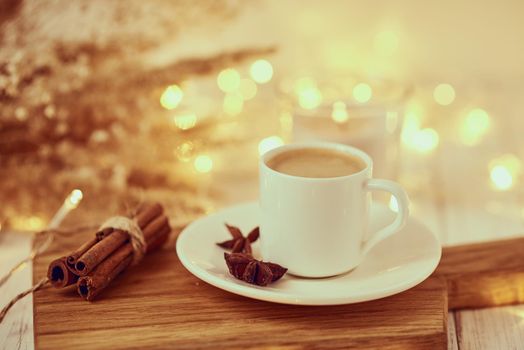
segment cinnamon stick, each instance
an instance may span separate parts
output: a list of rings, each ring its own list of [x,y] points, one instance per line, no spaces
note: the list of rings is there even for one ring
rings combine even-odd
[[[131,243],[126,243],[119,248],[112,254],[95,268],[92,272],[85,276],[80,277],[77,285],[79,294],[87,300],[91,301],[104,289],[108,286],[113,279],[117,277],[119,273],[129,266],[133,257],[133,249]],[[147,249],[147,253],[161,246],[166,240],[171,230],[166,216],[162,215],[153,221],[143,229],[144,238],[146,242]]]
[[[68,256],[53,261],[49,267],[48,276],[55,287],[64,287],[76,282],[78,293],[87,300],[93,300],[98,295],[122,272],[134,261],[134,251],[128,233],[120,229],[108,228],[96,233],[96,237],[82,245]],[[157,203],[141,205],[134,219],[142,231],[146,245],[146,254],[160,247],[166,242],[171,230],[168,218],[164,215],[162,206]]]
[[[77,261],[75,265],[76,273],[81,276],[84,276],[96,267],[101,262],[128,240],[128,235],[125,231],[119,230],[114,230],[106,237],[94,245],[81,256]]]
[[[75,269],[75,265],[79,257],[81,256],[86,252],[99,241],[98,236],[85,243],[76,250],[69,255],[66,259],[66,262],[69,268],[74,270]],[[114,229],[110,228],[109,228],[104,230],[110,232]]]
[[[158,234],[163,227],[169,226],[168,219],[165,215],[162,215],[150,222],[147,226],[142,229],[144,237],[146,243],[150,243],[149,242],[155,234]]]
[[[149,253],[161,247],[167,240],[171,231],[171,227],[169,225],[161,229],[161,230],[157,236],[152,239],[150,243],[148,243],[146,253]]]
[[[62,288],[70,285],[76,283],[78,279],[78,275],[77,275],[71,271],[66,262],[66,257],[62,257],[51,262],[49,266],[47,276],[53,286],[57,288]]]
[[[89,301],[91,301],[104,289],[109,285],[112,280],[120,274],[123,270],[129,266],[132,261],[132,249],[121,249],[98,265],[95,269],[89,276],[80,277],[77,284],[77,288],[79,295]]]
[[[158,203],[151,204],[142,204],[138,210],[137,215],[134,217],[138,225],[142,229],[148,224],[163,213],[163,207]]]
[[[113,230],[109,232],[103,230],[97,233],[97,236],[99,240],[98,244],[93,245],[90,249],[83,253],[77,260],[75,264],[76,273],[81,276],[85,276],[99,264],[108,256],[129,240],[129,236],[125,231],[119,230]],[[140,207],[135,219],[139,227],[143,230],[148,225],[153,222],[161,216],[163,209],[161,205],[157,203],[146,205],[145,204]]]

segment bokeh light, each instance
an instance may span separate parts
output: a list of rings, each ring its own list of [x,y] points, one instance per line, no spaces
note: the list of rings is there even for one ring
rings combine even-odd
[[[177,127],[182,130],[187,130],[192,128],[196,125],[197,119],[196,115],[193,113],[187,113],[183,114],[180,114],[173,117],[174,122]]]
[[[480,108],[476,108],[471,110],[465,118],[460,128],[460,136],[461,140],[464,144],[469,146],[473,146],[479,143],[489,130],[491,125],[489,114],[484,110]]]
[[[46,224],[43,218],[38,216],[14,216],[9,219],[10,227],[15,230],[22,231],[39,231],[45,228]]]
[[[505,167],[501,165],[498,165],[493,167],[490,171],[490,178],[494,187],[499,190],[504,191],[510,189],[513,185],[513,177],[510,171]]]
[[[259,155],[262,155],[271,150],[280,146],[284,144],[284,141],[278,136],[271,136],[266,138],[265,138],[260,141],[258,147]]]
[[[449,84],[440,84],[435,87],[435,88],[433,92],[433,96],[435,101],[439,104],[445,106],[450,105],[455,99],[455,89]]]
[[[180,87],[176,85],[169,85],[164,91],[161,96],[160,100],[160,104],[166,109],[171,110],[175,108],[179,105],[183,98],[184,94]]]
[[[338,102],[333,103],[332,115],[331,116],[333,120],[337,123],[345,123],[349,118],[349,117],[345,103],[341,101],[336,101]]]
[[[305,109],[315,109],[321,104],[322,100],[322,95],[316,84],[314,80],[310,78],[301,78],[296,82],[294,90],[298,98],[298,102],[301,107]]]
[[[74,189],[70,194],[65,200],[64,202],[65,206],[69,209],[75,209],[81,201],[83,198],[83,192],[79,189]]]
[[[250,68],[250,74],[254,81],[260,84],[266,83],[270,81],[273,75],[273,68],[270,62],[263,59],[259,59],[252,64]]]
[[[74,189],[71,193],[70,198],[69,196],[71,204],[76,205],[83,199],[83,192],[79,189]]]
[[[410,112],[406,114],[404,125],[401,134],[401,138],[404,145],[411,149],[421,153],[427,153],[431,152],[437,148],[439,143],[439,134],[433,129],[430,128],[420,129],[420,118],[415,112]]]
[[[315,88],[310,88],[312,89],[305,90],[300,93],[299,98],[299,104],[302,108],[307,109],[313,109],[317,108],[320,104],[322,100],[322,96],[319,90]]]
[[[242,95],[240,93],[236,92],[234,93],[230,93],[226,94],[224,98],[223,107],[224,113],[231,116],[235,116],[241,113],[243,109],[244,100]]]
[[[376,52],[380,54],[385,56],[389,56],[393,54],[397,50],[399,45],[399,41],[398,37],[394,32],[390,31],[383,31],[376,34],[374,40],[374,48]]]
[[[401,134],[401,138],[403,143],[409,146],[412,139],[417,132],[419,132],[421,123],[420,118],[418,114],[414,112],[408,112],[405,116]]]
[[[232,68],[228,68],[223,70],[218,74],[217,81],[218,86],[220,90],[226,93],[234,92],[239,89],[241,77],[238,71]]]
[[[516,156],[512,154],[506,154],[496,158],[491,161],[489,165],[490,173],[490,178],[493,188],[497,190],[504,191],[511,189],[522,172],[523,168],[521,160]]]
[[[362,83],[358,83],[353,89],[353,96],[356,101],[360,103],[364,103],[367,102],[371,99],[372,95],[372,89],[368,84]]]
[[[250,79],[241,79],[239,87],[239,92],[242,96],[244,100],[249,100],[255,97],[258,89],[256,84]]]
[[[439,143],[439,135],[435,130],[430,128],[426,128],[419,131],[415,136],[413,140],[413,144],[416,150],[423,153],[429,152],[435,150]]]
[[[202,173],[207,173],[211,171],[213,167],[213,162],[211,158],[209,156],[205,155],[200,155],[194,159],[194,167],[197,172]]]
[[[190,161],[193,155],[195,147],[193,143],[190,141],[185,141],[177,146],[175,150],[175,155],[177,158],[179,160],[186,163]]]

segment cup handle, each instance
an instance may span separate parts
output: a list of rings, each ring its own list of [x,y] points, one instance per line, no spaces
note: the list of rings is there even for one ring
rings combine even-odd
[[[370,191],[379,190],[389,192],[396,198],[398,205],[398,215],[392,223],[373,234],[368,240],[363,243],[362,256],[366,255],[376,244],[402,229],[406,223],[409,215],[409,200],[406,192],[400,185],[390,180],[378,179],[368,179],[365,185],[365,190]]]

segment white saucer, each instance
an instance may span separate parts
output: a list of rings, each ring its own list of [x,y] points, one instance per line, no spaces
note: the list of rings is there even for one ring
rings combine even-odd
[[[405,229],[375,246],[362,263],[352,272],[330,278],[316,279],[300,278],[287,274],[280,280],[265,287],[254,286],[236,279],[229,273],[224,258],[224,250],[214,244],[231,238],[224,225],[225,222],[238,227],[245,233],[258,225],[258,203],[248,203],[226,209],[195,221],[184,230],[177,239],[176,250],[180,261],[192,274],[211,285],[236,294],[256,299],[279,303],[305,305],[330,305],[354,303],[383,298],[406,290],[422,282],[436,269],[441,256],[441,245],[433,233],[415,218],[410,218]],[[395,214],[382,204],[374,204],[371,209],[370,230],[374,232],[392,221]],[[257,242],[253,246],[253,255],[260,260]]]

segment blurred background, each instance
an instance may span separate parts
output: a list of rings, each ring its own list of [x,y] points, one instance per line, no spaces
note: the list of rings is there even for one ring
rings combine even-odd
[[[412,199],[412,211],[437,232],[445,244],[522,233],[524,221],[524,192],[522,187],[524,62],[524,3],[520,1],[331,1],[327,2],[309,1],[127,1],[1,0],[0,9],[0,225],[21,230],[41,230],[72,189],[81,189],[84,198],[82,218],[97,217],[144,199],[158,199],[167,205],[174,220],[182,225],[200,215],[235,202],[257,199],[257,162],[259,155],[286,142],[322,139],[355,145],[369,152],[375,160],[375,175],[396,179],[406,187]],[[382,198],[394,211],[396,203],[388,198]]]

